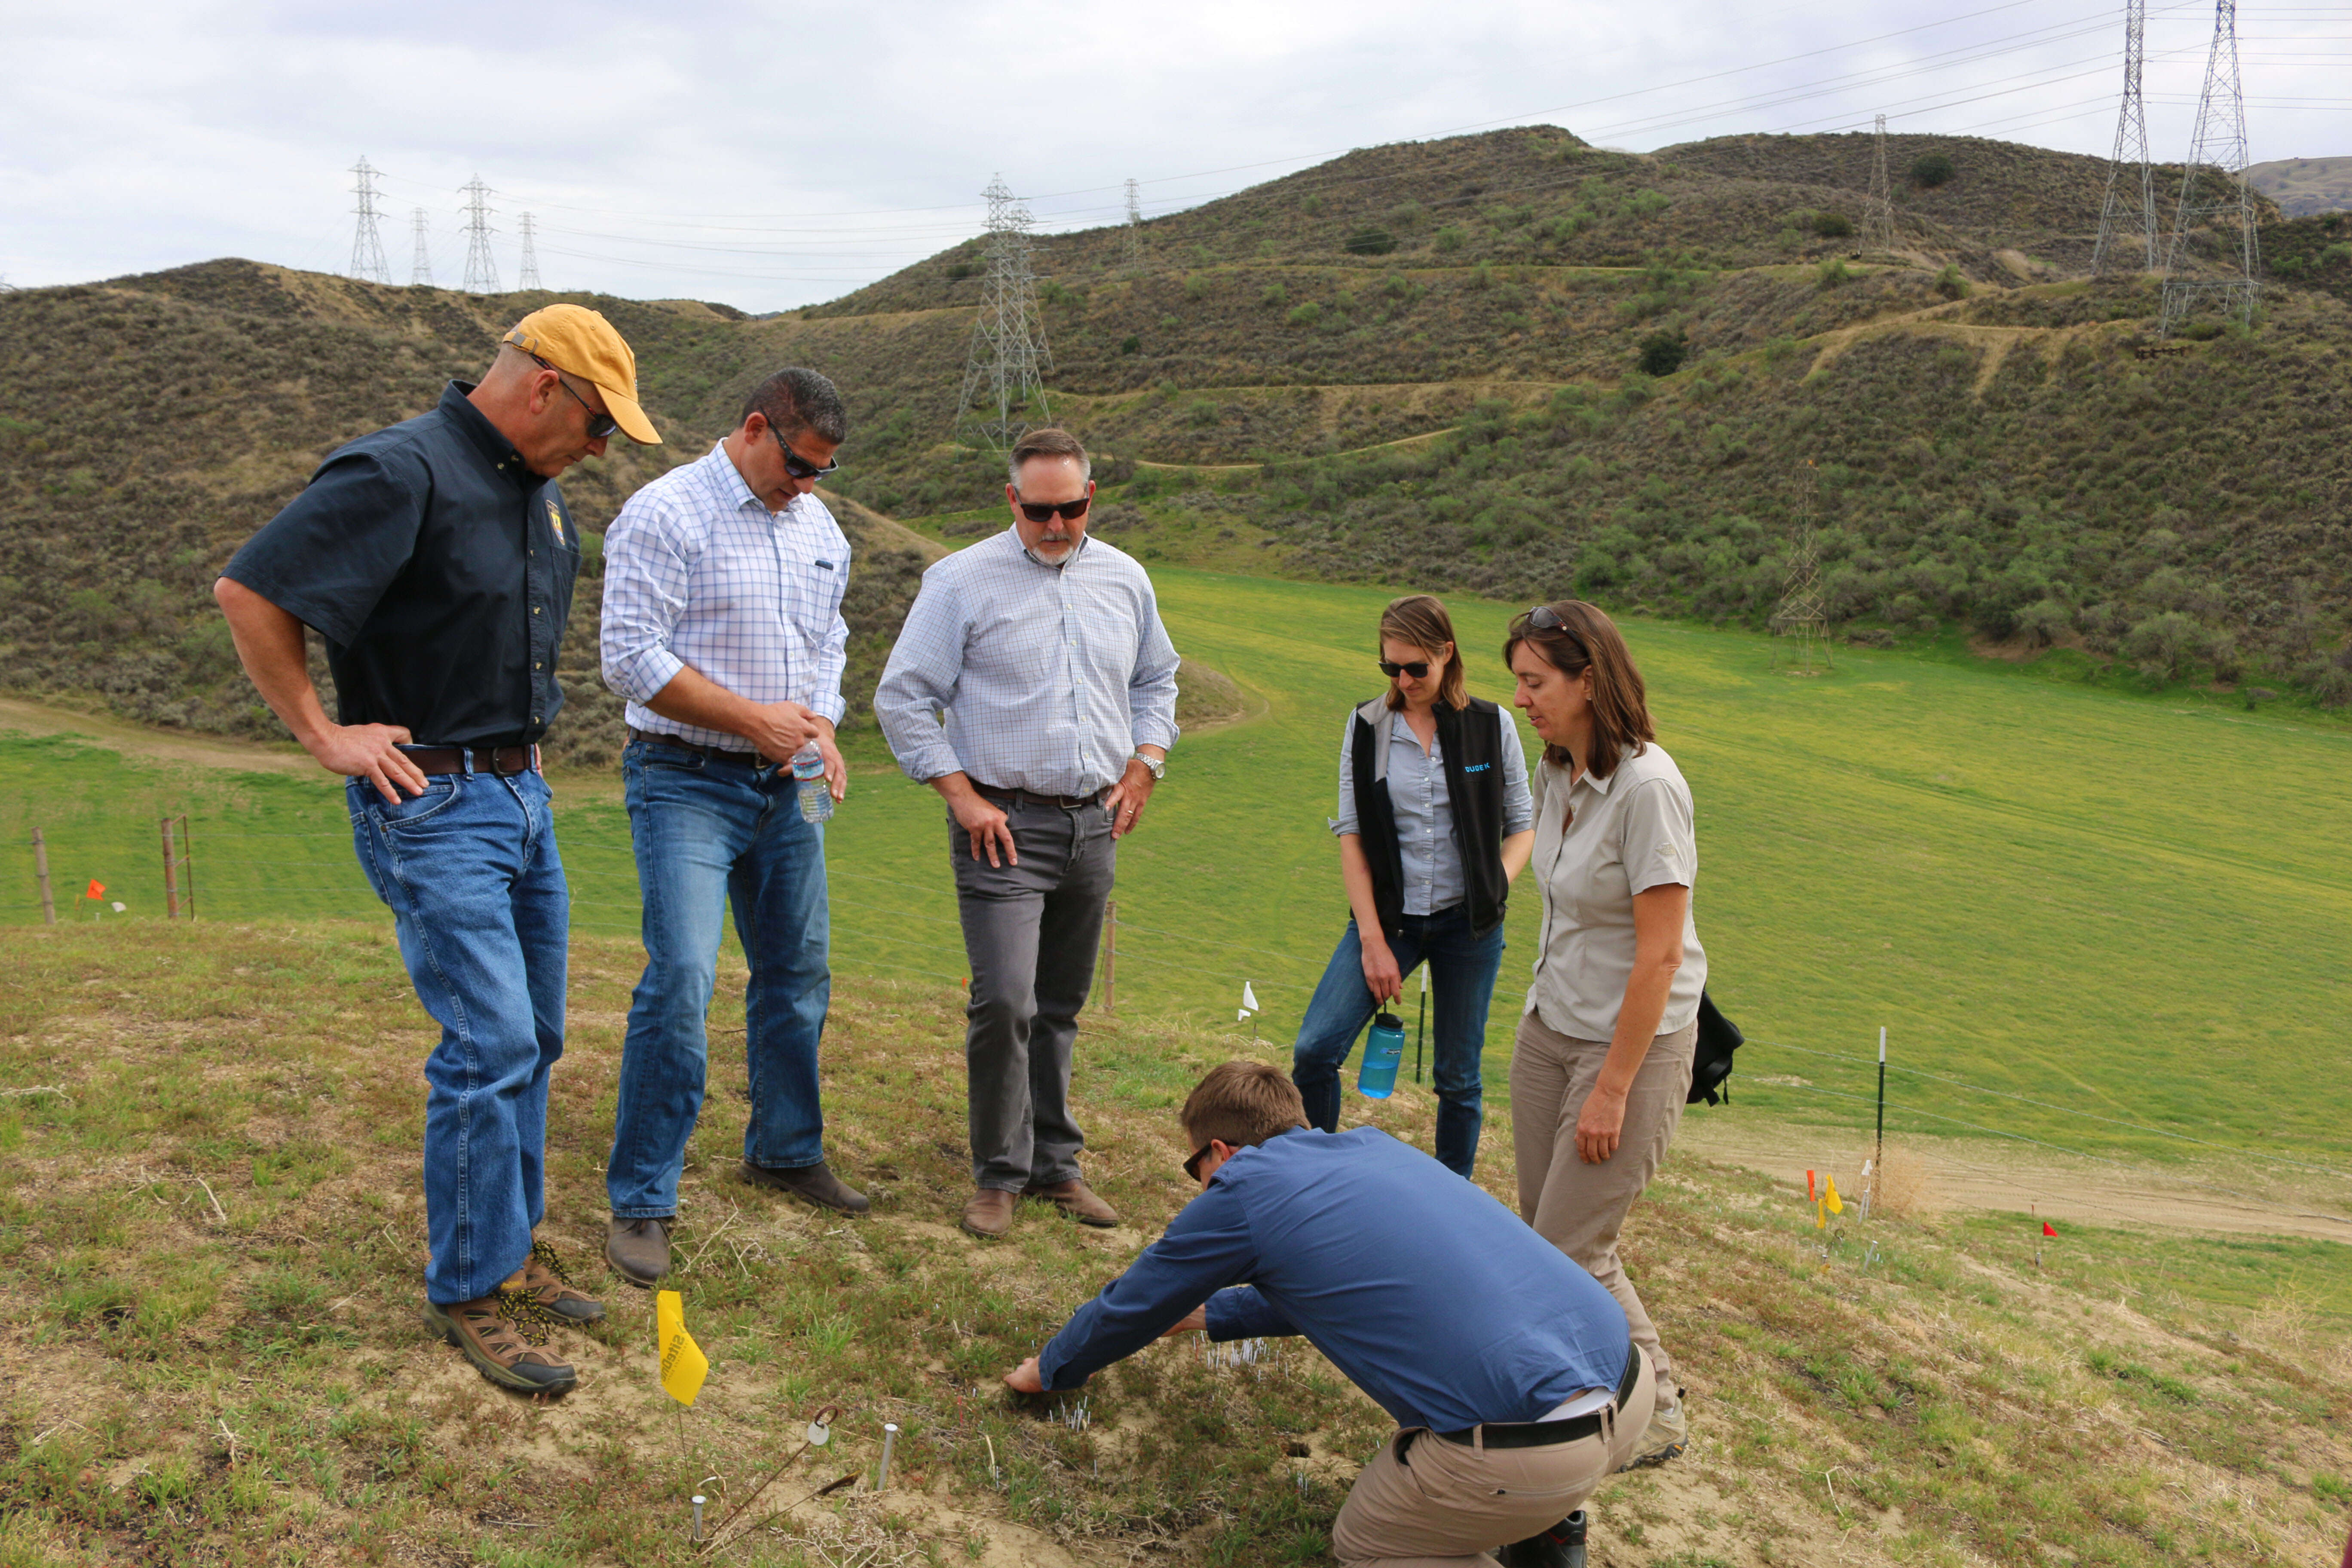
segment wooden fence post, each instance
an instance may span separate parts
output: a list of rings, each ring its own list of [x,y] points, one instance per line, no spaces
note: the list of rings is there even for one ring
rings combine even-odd
[[[36,826],[31,834],[40,899],[45,923],[53,927],[57,922],[45,839],[41,830]]]
[[[173,819],[168,816],[160,819],[164,888],[167,920],[177,920],[179,912],[179,900],[173,842]]]

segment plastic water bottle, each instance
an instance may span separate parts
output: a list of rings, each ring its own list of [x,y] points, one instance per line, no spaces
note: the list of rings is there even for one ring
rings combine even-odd
[[[833,815],[835,804],[824,777],[825,763],[820,749],[813,742],[793,755],[792,762],[801,813],[805,821],[823,824]]]
[[[1385,1099],[1391,1095],[1401,1061],[1405,1035],[1401,1018],[1383,1010],[1375,1016],[1369,1030],[1360,1068],[1359,1091],[1368,1098]]]

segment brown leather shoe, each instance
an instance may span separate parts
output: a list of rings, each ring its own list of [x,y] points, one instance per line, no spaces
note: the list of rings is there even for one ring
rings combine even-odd
[[[609,1264],[625,1280],[643,1288],[652,1288],[668,1272],[670,1258],[669,1235],[676,1224],[676,1217],[625,1218],[615,1215],[609,1222],[605,1254]]]
[[[604,1316],[604,1305],[576,1287],[569,1272],[548,1242],[534,1240],[531,1253],[524,1267],[518,1287],[541,1308],[572,1323],[593,1321]]]
[[[813,1205],[855,1215],[865,1214],[871,1208],[869,1199],[840,1180],[824,1162],[799,1169],[771,1169],[746,1161],[740,1163],[740,1174],[746,1182],[783,1191]]]
[[[1117,1213],[1078,1177],[1065,1182],[1049,1185],[1034,1184],[1024,1190],[1023,1196],[1049,1200],[1066,1215],[1088,1226],[1108,1228],[1120,1223]]]
[[[1012,1225],[1016,1195],[1006,1189],[978,1188],[963,1210],[960,1226],[968,1233],[985,1239],[1000,1238],[1008,1234]]]
[[[489,1296],[446,1307],[427,1301],[423,1313],[425,1325],[461,1351],[487,1380],[503,1387],[530,1394],[562,1394],[576,1386],[577,1377],[572,1368],[538,1347],[545,1343],[551,1315],[522,1291],[501,1289]]]

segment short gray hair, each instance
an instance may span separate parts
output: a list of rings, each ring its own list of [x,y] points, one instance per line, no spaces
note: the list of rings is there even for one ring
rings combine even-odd
[[[1043,426],[1025,431],[1015,442],[1009,454],[1008,481],[1018,488],[1023,466],[1030,460],[1040,458],[1067,458],[1076,460],[1081,468],[1082,479],[1091,479],[1091,462],[1083,445],[1066,430],[1055,426]]]
[[[787,367],[767,377],[749,395],[739,416],[739,425],[756,411],[783,437],[806,432],[837,446],[847,438],[849,426],[847,412],[835,384],[821,373],[803,367]]]

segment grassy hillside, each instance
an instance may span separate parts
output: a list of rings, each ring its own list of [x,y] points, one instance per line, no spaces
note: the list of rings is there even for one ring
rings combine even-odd
[[[2319,1092],[2351,996],[2340,964],[2246,962],[2245,953],[2325,954],[2352,947],[2352,894],[2336,849],[2352,833],[2341,777],[2349,740],[2332,721],[2287,721],[2224,702],[2130,698],[1965,659],[1841,649],[1836,674],[1806,681],[1775,674],[1767,639],[1687,624],[1636,622],[1628,628],[1654,694],[1663,742],[1694,781],[1704,867],[1696,903],[1716,997],[1760,1043],[1741,1060],[1738,1116],[1866,1124],[1876,1029],[1891,1029],[1896,1066],[1958,1080],[1895,1077],[1894,1125],[1922,1132],[1985,1129],[2134,1159],[2190,1152],[2236,1158],[2263,1194],[2280,1157],[2352,1171],[2352,1144],[2334,1099]],[[1259,718],[1184,739],[1144,828],[1120,848],[1119,1016],[1216,1024],[1229,1033],[1244,981],[1255,984],[1268,1041],[1290,1038],[1344,917],[1328,817],[1343,713],[1379,685],[1370,637],[1384,592],[1162,569],[1161,603],[1180,648],[1231,675]],[[37,920],[27,833],[45,827],[57,886],[69,897],[95,876],[143,922],[161,907],[155,816],[193,814],[205,915],[224,921],[381,913],[352,866],[341,789],[326,777],[191,773],[59,740],[0,742],[0,888],[7,924]],[[870,733],[854,738],[854,790],[829,834],[835,967],[953,993],[966,974],[937,796],[898,774]],[[637,926],[636,884],[625,816],[610,776],[572,773],[555,781],[578,930],[624,939]],[[1487,1066],[1490,1092],[1500,1097],[1539,906],[1525,889],[1514,901]],[[1455,601],[1475,691],[1501,696],[1503,605]],[[2173,766],[2231,782],[2184,813]]]
[[[1184,1200],[1173,1108],[1202,1067],[1251,1047],[1156,1022],[1091,1022],[1076,1087],[1091,1134],[1090,1172],[1129,1224],[1089,1232],[1026,1205],[1013,1242],[983,1248],[950,1226],[964,1184],[958,1011],[941,993],[853,979],[836,990],[826,1089],[831,1152],[876,1198],[874,1215],[846,1226],[732,1182],[743,1071],[727,1047],[737,1014],[714,1016],[712,1095],[688,1155],[675,1280],[712,1373],[690,1413],[658,1394],[649,1303],[595,1263],[621,1024],[637,959],[625,942],[578,940],[566,1057],[553,1079],[546,1237],[609,1303],[604,1324],[555,1334],[582,1385],[547,1406],[496,1392],[417,1325],[416,1062],[431,1037],[380,924],[262,922],[153,931],[135,944],[105,931],[8,931],[0,955],[0,1559],[16,1568],[99,1563],[689,1563],[688,1497],[710,1495],[714,1523],[792,1454],[811,1415],[837,1405],[833,1441],[781,1479],[727,1561],[769,1568],[923,1561],[1010,1568],[1326,1563],[1329,1521],[1387,1423],[1310,1348],[1293,1341],[1256,1366],[1210,1366],[1192,1341],[1159,1345],[1091,1383],[1080,1431],[1070,1397],[1013,1403],[995,1381],[1161,1228]],[[2285,1248],[2071,1226],[2038,1256],[2024,1224],[1845,1217],[1820,1233],[1800,1191],[1675,1156],[1633,1217],[1624,1243],[1687,1384],[1695,1444],[1674,1466],[1611,1481],[1591,1502],[1594,1568],[1842,1563],[1863,1568],[2151,1568],[2187,1562],[2301,1568],[2336,1549],[2352,1497],[2343,1247]],[[1432,1102],[1410,1086],[1369,1119],[1426,1147]],[[872,1492],[883,1421],[899,1426],[887,1492]],[[1508,1149],[1481,1163],[1489,1192],[1512,1190]],[[836,1478],[868,1485],[772,1514]]]
[[[2284,214],[2298,216],[2352,210],[2352,156],[2277,160],[2249,165],[2244,176],[2254,188],[2276,202]]]

